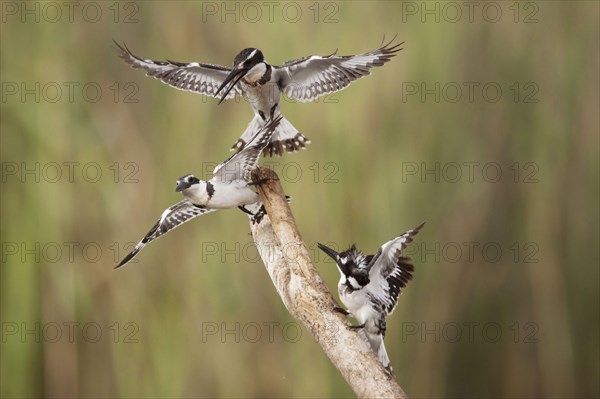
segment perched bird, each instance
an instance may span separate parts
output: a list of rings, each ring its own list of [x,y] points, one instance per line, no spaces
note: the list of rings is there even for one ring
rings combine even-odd
[[[328,255],[335,260],[341,276],[338,285],[338,290],[341,301],[349,309],[335,308],[335,310],[354,317],[360,324],[351,328],[359,328],[385,368],[391,373],[392,369],[384,344],[384,338],[386,330],[386,317],[392,313],[402,290],[411,279],[414,268],[409,259],[401,255],[402,251],[422,227],[424,223],[384,244],[375,255],[365,255],[353,245],[348,249],[339,253],[319,242],[318,247]]]
[[[126,264],[149,243],[165,234],[171,230],[196,217],[220,209],[239,208],[253,218],[253,223],[258,223],[265,213],[264,206],[260,203],[258,194],[251,188],[254,184],[251,180],[251,175],[257,164],[259,156],[270,140],[272,135],[281,119],[280,117],[267,122],[263,128],[259,130],[244,148],[216,167],[213,172],[213,177],[208,181],[203,181],[190,174],[184,175],[176,181],[176,192],[181,192],[185,199],[166,209],[156,223],[146,235],[124,259],[115,267],[118,268]]]
[[[266,121],[280,114],[281,92],[293,101],[310,102],[324,95],[342,90],[352,82],[370,74],[370,68],[382,66],[400,51],[402,43],[393,45],[395,38],[372,51],[357,55],[337,56],[337,51],[327,56],[309,56],[287,62],[280,66],[271,65],[266,62],[262,52],[256,48],[246,48],[235,57],[232,68],[220,65],[194,62],[156,61],[141,58],[133,54],[125,44],[121,45],[115,41],[119,51],[119,56],[133,68],[146,70],[146,75],[155,78],[175,88],[220,98],[219,104],[226,99],[242,96],[249,101],[255,114],[242,136],[233,146],[231,150],[243,148],[257,129],[263,126]],[[269,145],[264,150],[267,155],[282,155],[283,151],[293,152],[305,147],[310,141],[295,128],[285,117],[274,134]]]

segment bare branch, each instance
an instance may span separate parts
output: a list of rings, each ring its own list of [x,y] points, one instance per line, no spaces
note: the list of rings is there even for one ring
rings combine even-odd
[[[368,344],[357,332],[350,329],[348,320],[333,309],[337,304],[312,262],[287,202],[276,173],[266,168],[258,168],[253,175],[254,181],[259,183],[261,199],[265,205],[268,215],[259,223],[251,225],[252,235],[265,266],[284,304],[292,316],[303,324],[313,336],[359,398],[407,398],[402,389],[388,373],[378,360]]]

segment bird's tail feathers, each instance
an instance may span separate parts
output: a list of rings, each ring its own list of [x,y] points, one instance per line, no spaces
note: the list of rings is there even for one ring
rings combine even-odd
[[[246,129],[242,135],[234,144],[229,151],[239,151],[255,136],[256,132],[260,130],[264,123],[261,118],[255,115],[255,117],[251,120]]]
[[[391,363],[386,350],[384,342],[384,336],[381,334],[373,334],[367,332],[363,329],[361,332],[363,336],[369,343],[372,349],[375,353],[381,363],[387,371],[391,374],[392,372],[392,368]]]
[[[270,142],[263,151],[264,156],[282,155],[284,151],[290,152],[294,152],[305,148],[311,141],[303,135],[283,116],[272,137]],[[251,139],[256,133],[265,123],[259,115],[255,115],[240,138],[232,147],[231,150],[241,150]]]

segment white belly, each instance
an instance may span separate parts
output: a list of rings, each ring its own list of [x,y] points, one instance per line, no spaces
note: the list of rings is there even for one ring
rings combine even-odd
[[[360,324],[362,324],[375,319],[378,315],[376,311],[372,307],[364,289],[348,293],[344,284],[339,285],[340,297],[344,304]]]
[[[245,93],[245,97],[250,103],[254,111],[257,115],[261,112],[265,115],[266,119],[270,119],[270,112],[273,106],[277,104],[275,115],[279,114],[281,93],[277,84],[273,82],[269,82],[264,85],[251,86],[244,83],[242,83],[242,87]]]
[[[253,204],[259,200],[258,194],[245,183],[237,182],[230,183],[219,183],[215,184],[215,193],[209,200],[206,207],[217,209],[234,208],[243,205]]]

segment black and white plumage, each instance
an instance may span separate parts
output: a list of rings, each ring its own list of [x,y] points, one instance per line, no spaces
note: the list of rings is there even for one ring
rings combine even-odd
[[[383,66],[402,49],[401,44],[393,44],[395,38],[376,49],[362,54],[343,56],[336,55],[337,51],[327,56],[309,56],[286,62],[281,66],[271,65],[265,61],[262,51],[255,48],[246,48],[236,56],[232,68],[219,65],[194,62],[186,63],[171,61],[155,61],[141,58],[135,55],[124,45],[117,45],[122,59],[134,68],[146,70],[146,75],[155,78],[175,88],[220,98],[220,102],[241,95],[249,101],[255,114],[242,136],[231,149],[240,149],[250,140],[254,132],[268,120],[280,114],[281,93],[285,94],[288,98],[301,102],[310,102],[324,95],[342,90],[355,80],[370,74],[370,68]],[[293,152],[304,148],[311,142],[297,130],[287,119],[283,118],[265,151],[269,155],[282,155],[283,151]]]
[[[345,251],[339,253],[319,242],[318,247],[335,261],[341,276],[338,285],[338,292],[341,300],[348,310],[337,309],[348,315],[352,315],[360,324],[355,328],[361,328],[364,336],[368,341],[384,367],[391,372],[392,368],[383,341],[386,330],[386,317],[392,313],[397,304],[398,298],[408,281],[412,279],[414,268],[409,258],[402,256],[401,252],[422,227],[424,223],[383,244],[375,255],[365,255],[353,245]]]
[[[153,227],[139,243],[135,246],[134,250],[123,259],[116,268],[123,266],[127,263],[149,243],[194,218],[219,209],[239,208],[251,216],[253,223],[259,223],[265,213],[264,206],[260,203],[258,194],[252,188],[251,173],[257,166],[259,155],[268,144],[281,118],[279,117],[266,123],[264,127],[256,133],[247,146],[216,167],[213,172],[213,177],[208,181],[203,181],[190,174],[184,175],[176,181],[176,191],[182,193],[185,199],[166,209]]]
[[[217,209],[209,209],[198,205],[194,205],[191,201],[184,199],[165,210],[159,219],[146,235],[124,259],[119,264],[116,269],[126,264],[142,250],[147,244],[186,222],[198,216],[215,211]]]

